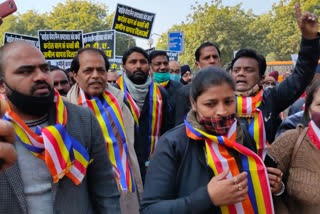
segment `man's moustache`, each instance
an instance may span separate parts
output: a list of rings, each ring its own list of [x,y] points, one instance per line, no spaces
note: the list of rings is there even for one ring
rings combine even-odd
[[[52,89],[53,88],[49,85],[50,84],[45,81],[39,81],[35,83],[31,88],[31,94],[32,94],[36,91],[38,86],[41,85],[46,85],[46,86],[50,92]]]

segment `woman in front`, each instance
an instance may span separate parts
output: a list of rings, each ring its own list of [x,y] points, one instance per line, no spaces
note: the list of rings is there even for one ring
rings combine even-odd
[[[287,131],[280,135],[268,149],[268,154],[277,159],[279,164],[278,167],[284,172],[283,180],[286,187],[285,194],[275,200],[277,213],[298,213],[311,214],[320,212],[320,131],[320,79],[312,84],[307,93],[303,120],[309,122],[306,128],[299,124],[296,129]],[[298,143],[300,140],[300,146]]]
[[[219,68],[212,67],[201,70],[193,80],[190,96],[192,108],[185,119],[185,123],[171,130],[161,137],[154,155],[149,166],[146,178],[141,210],[143,214],[178,214],[195,213],[199,214],[230,213],[273,213],[273,208],[271,192],[278,193],[281,189],[281,171],[273,168],[268,168],[269,176],[263,162],[255,153],[255,144],[249,133],[240,126],[235,117],[236,107],[235,94],[235,85],[229,74]]]

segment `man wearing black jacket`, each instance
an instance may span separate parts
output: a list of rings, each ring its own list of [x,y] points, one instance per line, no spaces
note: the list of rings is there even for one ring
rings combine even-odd
[[[123,64],[124,74],[118,80],[115,86],[125,92],[125,99],[128,104],[135,119],[135,143],[134,145],[138,160],[142,179],[144,179],[146,168],[156,145],[159,137],[169,129],[169,124],[172,124],[171,120],[169,116],[169,111],[167,93],[165,89],[153,82],[149,74],[150,65],[149,65],[147,53],[142,49],[138,47],[133,47],[125,52],[122,59]],[[150,105],[157,103],[161,110],[162,111],[154,112]],[[159,92],[157,96],[151,96],[154,88],[158,92]],[[154,127],[151,135],[152,126],[156,126],[156,130]],[[154,134],[155,130],[159,134]],[[154,121],[157,116],[158,120]],[[150,141],[154,139],[152,144]],[[141,112],[137,114],[134,112]],[[153,121],[156,123],[151,123]]]
[[[195,53],[195,60],[196,58],[195,64],[198,70],[211,66],[214,66],[221,67],[221,54],[218,45],[214,43],[206,42],[205,42],[198,47]],[[191,87],[192,82],[191,84],[183,85],[177,92],[176,99],[176,106],[175,125],[179,125],[179,124],[183,123],[185,115],[190,111],[191,107],[190,99],[189,98],[189,94]]]
[[[293,73],[288,78],[284,80],[276,87],[263,91],[263,95],[261,103],[257,108],[262,112],[264,131],[265,129],[266,139],[269,143],[273,142],[277,130],[281,122],[279,119],[279,114],[292,104],[302,95],[306,88],[312,80],[318,63],[319,55],[319,46],[318,23],[314,15],[307,13],[301,16],[300,8],[297,8],[297,20],[302,34],[302,38],[300,48],[298,60]],[[262,90],[261,86],[266,68],[266,62],[264,57],[251,49],[241,49],[236,55],[231,64],[231,74],[236,84],[236,89],[238,97],[254,97]],[[249,129],[250,123],[250,118],[246,117],[241,118],[238,111],[238,116],[240,116],[240,122]]]
[[[155,50],[149,54],[149,62],[151,66],[150,73],[152,79],[164,88],[166,89],[168,95],[168,99],[169,109],[170,118],[172,118],[172,122],[173,123],[169,124],[169,129],[173,128],[174,126],[174,120],[176,112],[176,100],[177,90],[183,86],[181,83],[173,80],[169,79],[170,75],[169,70],[170,69],[169,64],[169,58],[165,51],[157,50]]]

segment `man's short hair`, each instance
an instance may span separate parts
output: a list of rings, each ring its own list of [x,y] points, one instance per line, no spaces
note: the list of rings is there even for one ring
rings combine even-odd
[[[105,62],[106,71],[108,71],[110,66],[110,64],[107,57],[104,52],[102,50],[90,47],[86,47],[88,48],[83,48],[79,50],[77,54],[73,59],[71,65],[71,71],[76,73],[77,74],[80,67],[79,56],[82,53],[87,51],[91,51],[96,53],[100,55],[101,55]]]
[[[249,49],[245,48],[247,49],[242,49],[237,52],[235,58],[232,60],[231,65],[231,69],[233,69],[234,64],[239,58],[246,57],[255,59],[258,63],[259,67],[259,75],[260,77],[264,76],[266,70],[267,64],[266,66],[266,61],[264,57],[256,52],[256,51],[252,49]]]
[[[149,64],[151,64],[152,59],[156,58],[158,56],[165,56],[169,62],[169,58],[166,52],[162,50],[154,50],[156,51],[152,51],[149,55]]]
[[[141,54],[148,60],[148,56],[147,52],[143,49],[139,47],[133,47],[129,49],[123,54],[122,61],[123,65],[125,65],[128,58],[132,53],[137,52]]]
[[[3,61],[5,60],[3,60],[8,47],[9,47],[15,43],[17,42],[13,42],[11,43],[7,43],[4,45],[0,47],[0,80],[4,80],[4,73],[3,66],[5,62]]]
[[[221,57],[221,55],[218,44],[214,43],[206,42],[202,44],[197,48],[197,50],[195,52],[195,58],[198,63],[199,61],[200,57],[200,53],[203,48],[211,46],[214,47],[217,51],[220,59]]]
[[[67,78],[68,83],[69,81],[69,76],[67,72],[65,72],[67,71],[57,66],[51,65],[49,65],[49,68],[51,72],[55,70],[59,70],[63,71]]]

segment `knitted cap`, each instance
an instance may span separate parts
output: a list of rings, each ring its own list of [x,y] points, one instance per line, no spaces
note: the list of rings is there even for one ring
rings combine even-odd
[[[191,72],[191,70],[189,66],[190,65],[184,65],[182,66],[181,67],[181,76],[183,76],[186,72],[190,71],[188,72]]]
[[[272,71],[270,74],[269,72],[269,76],[273,77],[277,82],[278,80],[279,72],[277,71]]]

